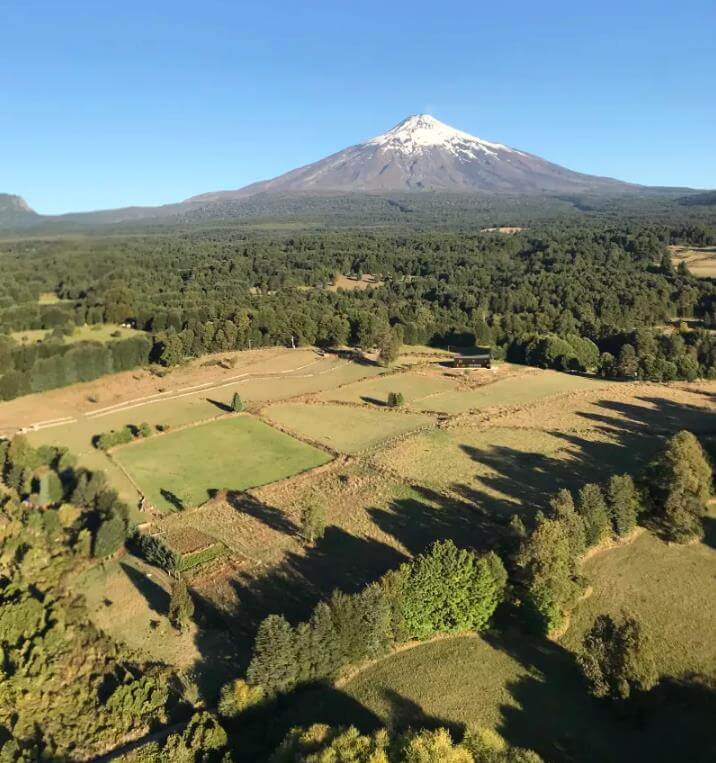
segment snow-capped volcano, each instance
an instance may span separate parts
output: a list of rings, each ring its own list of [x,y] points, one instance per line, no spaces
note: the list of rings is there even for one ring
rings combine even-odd
[[[581,191],[616,191],[633,187],[616,180],[577,173],[527,153],[496,142],[491,142],[456,129],[427,114],[409,116],[385,133],[271,180],[258,182],[237,191],[226,191],[206,194],[187,200],[192,204],[244,198],[259,192],[290,192],[294,191],[327,192],[437,191],[528,193],[557,193]]]
[[[427,114],[410,116],[387,132],[368,141],[366,145],[374,145],[386,149],[401,151],[408,154],[415,154],[431,147],[441,147],[457,156],[473,158],[480,153],[496,155],[498,151],[518,152],[502,144],[490,142],[451,127]]]

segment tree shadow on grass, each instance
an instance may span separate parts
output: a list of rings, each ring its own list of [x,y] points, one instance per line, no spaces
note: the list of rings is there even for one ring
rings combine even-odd
[[[207,397],[205,398],[207,402],[213,405],[221,411],[224,412],[229,413],[233,411],[232,407],[228,404],[224,402]]]
[[[479,550],[489,550],[504,533],[504,528],[487,512],[471,501],[452,498],[420,485],[411,485],[411,489],[417,494],[417,498],[396,499],[385,508],[370,508],[368,513],[377,527],[394,538],[414,555],[423,551],[435,540],[451,539],[461,547],[470,546]]]
[[[636,760],[664,761],[687,760],[705,761],[714,759],[715,743],[712,732],[712,721],[716,707],[716,696],[713,679],[694,678],[684,679],[665,678],[651,692],[634,694],[628,701],[616,704],[592,697],[577,665],[574,655],[557,643],[524,633],[514,625],[505,630],[488,632],[483,637],[494,648],[505,652],[525,669],[525,675],[505,685],[513,701],[500,707],[502,718],[497,729],[510,744],[534,749],[548,761],[624,762]]]
[[[315,723],[327,724],[335,727],[353,725],[363,732],[372,732],[382,726],[380,718],[355,699],[341,690],[323,683],[311,683],[299,687],[288,695],[279,695],[261,706],[251,709],[232,722],[228,723],[229,736],[238,740],[240,760],[267,761],[286,736],[290,729],[296,726],[305,727]]]
[[[161,615],[166,616],[169,608],[169,594],[158,584],[149,578],[142,572],[131,565],[124,562],[120,562],[120,566],[128,578],[142,595],[151,609]]]
[[[268,614],[280,612],[293,621],[307,620],[318,601],[325,599],[337,588],[349,593],[357,592],[367,584],[405,561],[405,556],[396,549],[378,541],[355,536],[336,526],[329,526],[322,538],[311,546],[305,547],[303,553],[289,550],[282,562],[265,571],[260,568],[238,573],[231,581],[239,606],[237,628],[254,633],[259,624]]]
[[[248,493],[236,491],[229,491],[226,497],[227,503],[238,512],[246,514],[257,519],[273,530],[284,533],[290,536],[296,536],[299,528],[283,511],[260,501]]]
[[[173,510],[179,512],[184,510],[185,506],[184,502],[181,498],[171,491],[161,487],[160,492],[161,496],[172,506]]]
[[[361,400],[366,403],[376,406],[381,407],[387,407],[387,401],[372,397],[368,396],[361,396]]]
[[[602,482],[614,474],[627,472],[637,476],[663,445],[665,439],[683,428],[693,431],[707,448],[715,446],[711,434],[716,431],[716,414],[697,406],[680,404],[660,397],[642,397],[645,406],[606,400],[595,404],[605,412],[582,411],[578,414],[592,426],[589,432],[544,430],[546,434],[562,443],[552,454],[530,451],[530,431],[525,431],[525,450],[504,446],[477,447],[463,443],[460,448],[474,461],[484,467],[474,481],[468,484],[453,484],[451,489],[490,516],[507,518],[518,511],[528,519],[539,509],[544,510],[555,492],[562,488],[574,490],[589,482]]]

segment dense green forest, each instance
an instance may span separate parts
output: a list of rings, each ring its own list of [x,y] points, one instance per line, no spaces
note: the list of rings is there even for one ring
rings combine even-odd
[[[673,268],[666,246],[672,243],[708,244],[716,241],[714,230],[702,224],[668,225],[625,223],[575,227],[566,222],[508,235],[496,233],[435,233],[359,230],[283,234],[230,227],[194,228],[169,233],[71,236],[8,240],[0,244],[0,260],[4,275],[0,288],[0,396],[4,400],[156,361],[168,366],[201,354],[269,345],[378,346],[391,335],[411,344],[490,345],[511,360],[566,370],[598,369],[607,375],[664,380],[716,374],[712,335],[684,324],[676,335],[663,333],[663,325],[679,317],[708,329],[716,323],[716,290],[712,282],[692,278],[684,267]],[[64,341],[79,324],[126,323],[146,333],[105,343]],[[337,274],[361,276],[367,272],[380,279],[380,287],[363,291],[329,290]],[[11,333],[31,329],[48,331],[40,343],[17,342]],[[39,295],[50,292],[60,300],[52,304],[38,302]]]

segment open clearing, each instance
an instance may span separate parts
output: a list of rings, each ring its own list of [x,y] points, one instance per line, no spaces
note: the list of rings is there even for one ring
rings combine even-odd
[[[673,260],[677,265],[684,262],[692,275],[699,278],[712,278],[716,277],[716,247],[705,247],[669,246],[672,253]]]
[[[383,281],[380,280],[375,276],[371,274],[363,274],[360,279],[355,276],[350,277],[342,274],[337,274],[334,281],[328,288],[329,291],[336,291],[340,290],[353,291],[360,291],[381,286],[383,285]]]
[[[214,490],[241,490],[283,478],[329,461],[327,454],[298,441],[247,415],[238,415],[140,441],[114,450],[113,457],[132,477],[155,507],[167,511],[191,507],[205,502]]]
[[[326,391],[319,395],[318,399],[325,401],[330,401],[360,403],[367,403],[380,406],[385,405],[389,392],[398,392],[402,393],[407,404],[444,392],[452,391],[457,389],[457,383],[442,376],[422,374],[411,371],[404,373],[392,374],[347,385],[339,389]]]
[[[113,324],[85,325],[74,328],[74,332],[70,335],[62,337],[62,343],[71,344],[87,341],[104,343],[126,338],[143,332]],[[19,343],[34,343],[42,340],[49,336],[52,332],[48,330],[40,329],[14,332],[10,335]]]
[[[583,572],[592,588],[592,594],[578,605],[572,614],[570,627],[561,642],[572,650],[580,649],[583,636],[598,614],[607,613],[618,617],[625,611],[639,618],[656,646],[657,667],[663,674],[677,676],[692,673],[716,675],[716,555],[713,545],[716,526],[716,517],[706,517],[707,538],[705,542],[686,545],[668,544],[646,532],[630,543],[598,554],[584,563]]]
[[[389,392],[402,392],[408,408],[417,411],[444,413],[452,415],[475,410],[479,411],[504,407],[516,408],[555,395],[594,390],[607,386],[609,382],[599,379],[536,369],[504,363],[500,363],[491,369],[480,369],[461,371],[434,365],[364,380],[322,393],[318,396],[319,400],[384,406]]]
[[[355,453],[377,445],[389,439],[428,425],[432,422],[431,417],[423,415],[384,411],[364,410],[357,407],[327,404],[321,405],[309,405],[298,403],[275,404],[263,409],[262,413],[269,420],[309,440],[318,442],[342,453]]]

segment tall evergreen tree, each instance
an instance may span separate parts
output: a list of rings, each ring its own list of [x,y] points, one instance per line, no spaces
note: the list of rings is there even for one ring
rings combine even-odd
[[[611,528],[611,524],[607,507],[603,494],[599,486],[593,483],[588,483],[581,488],[578,495],[578,511],[584,522],[586,545],[590,547],[599,543],[609,536]]]
[[[670,439],[663,450],[650,466],[648,484],[652,510],[661,523],[667,537],[678,542],[684,542],[693,537],[703,535],[701,519],[705,512],[707,502],[711,494],[712,468],[700,444],[694,435],[687,431],[681,431]]]
[[[606,491],[606,495],[609,512],[614,532],[617,536],[622,537],[626,536],[636,527],[638,516],[641,506],[639,495],[633,480],[627,473],[622,475],[613,475],[609,480]]]
[[[293,629],[285,618],[279,615],[270,615],[260,623],[254,644],[252,658],[247,671],[247,678],[250,684],[262,687],[269,693],[286,691],[294,685],[298,677],[296,647]]]
[[[571,553],[574,559],[579,558],[584,552],[586,548],[586,535],[584,519],[576,512],[573,497],[570,491],[562,488],[550,501],[554,517],[563,523],[568,537]]]

